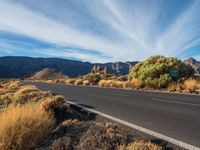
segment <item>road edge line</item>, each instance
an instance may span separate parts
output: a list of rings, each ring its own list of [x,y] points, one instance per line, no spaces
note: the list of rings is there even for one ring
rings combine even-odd
[[[156,132],[142,127],[128,122],[112,116],[106,114],[95,110],[93,109],[88,108],[73,102],[66,100],[66,102],[72,105],[74,105],[87,111],[89,111],[93,113],[97,114],[108,119],[112,120],[129,127],[137,130],[152,136],[156,137],[160,139],[162,139],[176,145],[186,149],[193,150],[200,150],[200,148],[197,147],[187,143],[177,140],[162,134]]]

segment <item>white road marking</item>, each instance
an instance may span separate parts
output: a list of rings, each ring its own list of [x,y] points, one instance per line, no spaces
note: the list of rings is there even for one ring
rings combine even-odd
[[[189,103],[185,102],[180,102],[168,100],[160,99],[156,98],[152,98],[152,100],[157,101],[170,103],[174,103],[178,104],[187,105],[193,106],[200,107],[200,104]]]
[[[128,122],[120,119],[103,113],[95,110],[94,109],[90,109],[86,107],[82,106],[70,101],[66,101],[70,104],[75,105],[78,107],[83,109],[94,113],[106,118],[110,119],[119,123],[127,126],[131,128],[133,128],[142,132],[158,138],[162,139],[178,146],[182,147],[186,149],[193,150],[200,150],[200,148],[197,147],[192,145],[178,140],[156,132],[142,127]]]
[[[128,97],[130,95],[126,94],[116,94],[103,92],[98,92],[98,94],[110,95],[115,96],[123,96]]]

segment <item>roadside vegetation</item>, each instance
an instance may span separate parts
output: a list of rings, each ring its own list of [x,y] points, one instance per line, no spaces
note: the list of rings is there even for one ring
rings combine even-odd
[[[44,79],[38,80],[34,80],[32,81],[51,83],[56,83],[69,84],[89,86],[91,85],[96,86],[103,87],[131,89],[156,90],[160,90],[164,91],[182,93],[191,93],[200,94],[200,80],[199,76],[194,77],[194,69],[190,66],[175,58],[171,57],[168,58],[163,56],[152,56],[146,60],[139,63],[135,65],[127,76],[113,75],[108,73],[108,71],[104,68],[100,68],[99,66],[95,66],[87,75],[81,76],[77,78],[55,79],[43,80]]]
[[[58,95],[55,95],[47,91],[41,91],[34,86],[23,85],[20,81],[10,80],[8,81],[0,81],[0,118],[1,122],[0,127],[0,149],[5,150],[29,150],[33,149],[42,150],[90,150],[98,149],[105,150],[139,150],[143,149],[148,150],[158,150],[165,149],[165,147],[159,145],[151,142],[151,140],[145,140],[136,136],[129,134],[117,125],[113,123],[96,121],[94,117],[75,109],[65,101],[63,97]]]

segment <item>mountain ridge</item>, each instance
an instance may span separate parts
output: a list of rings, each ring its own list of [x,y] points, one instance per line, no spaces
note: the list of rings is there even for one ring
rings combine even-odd
[[[60,72],[67,76],[71,77],[75,77],[80,76],[86,74],[91,71],[91,70],[95,64],[101,67],[106,67],[110,73],[115,74],[119,74],[123,75],[128,74],[129,70],[139,61],[135,61],[131,62],[130,61],[124,62],[120,62],[96,63],[84,62],[76,60],[65,59],[61,58],[43,58],[41,57],[37,58],[21,56],[2,56],[4,57],[0,57],[0,78],[24,78],[32,76],[35,73],[45,68],[49,68],[54,69],[58,72]]]

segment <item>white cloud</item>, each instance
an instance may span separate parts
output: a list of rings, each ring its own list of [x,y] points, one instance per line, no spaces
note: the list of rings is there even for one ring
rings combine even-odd
[[[200,38],[196,38],[200,35],[200,19],[197,12],[200,12],[200,2],[196,1],[168,27],[166,23],[166,29],[162,31],[158,30],[159,23],[157,20],[165,21],[169,19],[162,16],[163,10],[161,1],[153,1],[149,4],[142,5],[137,3],[136,1],[128,5],[124,5],[125,1],[109,0],[95,1],[89,0],[72,2],[80,5],[77,6],[82,6],[83,13],[91,13],[88,15],[105,24],[104,28],[109,26],[113,31],[112,35],[113,39],[101,36],[97,33],[80,30],[75,24],[79,23],[82,24],[86,20],[77,20],[77,17],[72,17],[74,12],[70,12],[66,7],[66,13],[71,14],[63,22],[55,18],[55,16],[62,15],[55,13],[54,17],[44,14],[36,9],[25,6],[19,3],[14,2],[11,0],[0,0],[0,30],[8,32],[14,33],[33,38],[53,44],[63,46],[70,46],[97,51],[111,57],[111,60],[107,60],[106,58],[92,55],[86,52],[85,53],[73,52],[75,53],[64,52],[58,49],[51,49],[44,51],[49,53],[45,55],[57,56],[60,57],[68,54],[72,57],[88,61],[96,61],[100,62],[111,61],[141,60],[151,55],[160,54],[170,56],[176,56],[183,51],[200,44]],[[35,7],[41,3],[32,0],[31,3],[38,3]],[[115,36],[119,36],[119,41],[114,40]],[[77,12],[74,16],[82,15]],[[64,9],[60,12],[65,13]],[[48,11],[52,14],[52,10]],[[63,19],[65,19],[65,15],[63,15]],[[47,3],[49,1],[43,0]],[[74,27],[71,26],[74,23]]]

